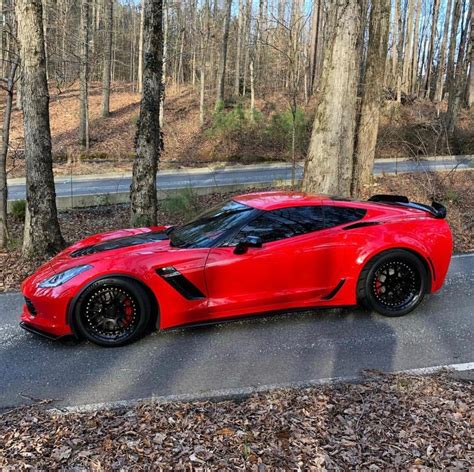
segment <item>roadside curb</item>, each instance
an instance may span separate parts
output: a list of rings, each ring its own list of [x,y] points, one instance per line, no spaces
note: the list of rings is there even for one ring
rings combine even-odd
[[[276,390],[295,389],[303,389],[343,383],[361,383],[372,378],[401,374],[422,376],[445,372],[462,372],[474,370],[474,362],[435,366],[388,372],[382,372],[369,375],[360,374],[355,376],[326,378],[314,380],[277,384],[259,385],[250,387],[205,391],[189,394],[180,394],[118,401],[97,403],[59,408],[51,408],[46,411],[60,414],[93,412],[101,410],[112,410],[124,408],[132,408],[144,402],[150,402],[157,405],[182,402],[188,403],[199,401],[214,401],[237,400],[257,394],[271,392]]]
[[[158,200],[162,200],[170,196],[177,195],[185,188],[191,188],[195,195],[202,196],[220,192],[227,193],[231,192],[244,191],[250,188],[257,189],[268,188],[269,186],[276,187],[281,187],[291,185],[291,180],[279,180],[271,182],[239,183],[226,184],[202,187],[196,186],[182,187],[163,189],[158,188],[157,193]],[[130,203],[130,193],[128,192],[118,192],[97,194],[87,194],[71,196],[62,196],[56,197],[57,210],[66,210],[76,208],[81,208],[110,205]],[[8,200],[7,205],[7,212],[11,213],[14,203],[19,200]],[[301,178],[295,181],[300,182]]]
[[[219,162],[212,166],[200,167],[179,167],[167,169],[158,172],[157,176],[174,175],[178,173],[194,174],[231,171],[236,170],[262,170],[276,168],[291,168],[293,164],[282,161],[280,162],[257,164],[231,164],[223,162]],[[126,179],[133,177],[131,172],[119,173],[110,172],[108,173],[95,174],[59,175],[54,177],[55,182],[84,181],[94,180],[119,179],[121,178]],[[418,161],[431,161],[444,160],[464,162],[474,159],[474,155],[459,155],[449,156],[436,156],[420,157]],[[375,161],[381,163],[390,163],[394,162],[399,163],[416,161],[415,159],[409,158],[382,158]],[[25,177],[8,179],[8,185],[23,185],[26,181]],[[296,167],[304,167],[304,161],[297,161]]]

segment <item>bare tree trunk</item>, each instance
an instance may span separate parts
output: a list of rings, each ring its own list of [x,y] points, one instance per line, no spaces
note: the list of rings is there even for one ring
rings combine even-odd
[[[379,123],[380,108],[382,100],[383,87],[388,41],[390,14],[390,0],[380,0],[373,2],[370,17],[369,37],[367,59],[360,118],[357,132],[352,185],[352,196],[359,196],[364,187],[371,183]]]
[[[453,12],[451,24],[451,28],[448,55],[446,77],[447,87],[448,93],[451,93],[452,83],[454,79],[455,67],[455,57],[457,42],[458,32],[461,15],[462,0],[454,0]]]
[[[46,74],[47,80],[49,80],[49,61],[48,40],[48,33],[47,35],[49,21],[48,14],[47,0],[42,0],[43,16],[43,32],[45,48]]]
[[[42,22],[42,9],[41,0],[16,0],[15,8],[18,25],[18,37],[22,70],[23,92],[22,96],[25,145],[26,175],[26,191],[27,209],[25,221],[25,231],[22,251],[24,256],[39,256],[52,255],[62,248],[64,243],[58,222],[52,166],[51,139],[49,116],[49,96],[46,76],[44,42]]]
[[[225,83],[226,71],[227,55],[228,43],[229,31],[231,12],[232,0],[226,0],[225,13],[223,34],[220,59],[216,96],[215,109],[218,110],[220,106],[224,103],[224,95]]]
[[[449,135],[453,135],[456,127],[458,115],[461,107],[463,92],[464,92],[467,79],[467,72],[468,64],[471,60],[471,43],[468,34],[469,24],[471,20],[472,10],[472,6],[471,4],[469,13],[466,17],[465,23],[462,29],[459,46],[456,65],[453,78],[450,82],[448,105],[448,110],[446,116],[446,128]]]
[[[446,70],[446,53],[448,41],[449,28],[452,11],[452,0],[448,0],[445,15],[443,34],[440,40],[440,50],[438,70],[437,72],[436,81],[434,100],[438,102],[441,102],[443,98],[444,77]]]
[[[433,59],[435,47],[435,43],[437,26],[439,13],[439,4],[440,0],[433,0],[432,23],[430,40],[426,65],[426,73],[425,92],[425,96],[429,99],[431,88],[431,77],[433,65]]]
[[[237,34],[236,57],[235,66],[234,89],[234,96],[239,96],[240,92],[240,81],[241,77],[240,68],[241,61],[242,41],[244,35],[243,24],[243,0],[239,0],[238,24],[237,29]]]
[[[17,81],[17,90],[16,94],[15,107],[18,111],[22,111],[23,110],[22,99],[23,94],[22,85],[22,80]],[[20,76],[22,73],[21,63],[19,64],[20,68]]]
[[[15,61],[10,64],[10,69],[5,90],[7,94],[3,114],[2,145],[0,156],[0,249],[5,249],[7,245],[8,239],[7,205],[8,197],[6,163],[8,154],[11,116],[13,105],[13,98],[15,79],[18,62]]]
[[[304,171],[303,190],[328,194],[350,195],[352,175],[356,113],[359,60],[358,56],[361,22],[361,6],[357,0],[338,0],[331,3],[328,18],[328,29],[329,35],[327,39],[322,77],[322,99],[317,110]]]
[[[112,53],[113,31],[113,0],[106,0],[105,25],[105,49],[103,69],[103,79],[102,102],[102,117],[108,117],[110,113],[110,104],[111,82],[111,71]]]
[[[398,50],[399,46],[399,38],[398,34],[399,28],[399,14],[400,16],[399,7],[399,0],[394,0],[394,14],[392,34],[392,75],[393,87],[395,88],[397,83],[398,69],[398,58],[399,54]]]
[[[409,93],[411,86],[411,79],[412,75],[411,71],[412,61],[413,46],[414,26],[414,4],[415,0],[408,0],[408,8],[406,28],[407,30],[407,41],[405,51],[405,55],[403,63],[402,85],[402,89],[405,93]]]
[[[322,0],[315,0],[313,3],[313,8],[312,19],[311,32],[310,55],[310,69],[308,89],[308,95],[310,95],[314,92],[315,84],[318,53],[319,42],[320,22],[321,6]]]
[[[179,87],[180,83],[184,82],[183,69],[184,50],[185,36],[185,30],[186,29],[182,28],[181,35],[180,50],[179,54],[178,67],[176,77],[176,82]]]
[[[163,6],[163,0],[145,0],[144,29],[144,48],[143,93],[140,105],[140,113],[136,138],[136,157],[134,163],[131,190],[131,225],[136,226],[150,226],[156,224],[157,210],[156,176],[162,144],[159,116],[159,109],[161,97],[163,49],[163,32],[162,28]]]
[[[255,85],[254,68],[254,64],[253,59],[254,58],[250,59],[250,91],[251,95],[250,104],[250,111],[251,121],[254,122],[255,120]]]
[[[204,7],[204,12],[201,18],[200,45],[200,99],[199,103],[200,117],[200,123],[201,127],[204,126],[205,120],[205,91],[206,69],[206,61],[208,57],[208,47],[210,43],[210,0],[206,0]]]
[[[250,47],[250,42],[251,20],[252,0],[247,0],[246,5],[245,13],[244,32],[244,48],[245,52],[244,56],[243,79],[243,86],[242,95],[246,96],[247,88],[247,72],[249,68],[249,63],[250,55],[249,51]]]
[[[139,94],[143,94],[143,44],[144,38],[143,40],[144,25],[145,3],[146,0],[142,0],[141,3],[140,27],[139,43],[138,48],[138,74],[137,72],[138,80],[138,90]]]
[[[160,102],[160,126],[163,126],[164,120],[164,105],[166,89],[166,82],[168,59],[168,35],[169,21],[168,4],[168,0],[163,0],[163,53],[162,76],[162,86]]]
[[[474,9],[471,5],[471,26],[470,49],[470,71],[469,76],[468,89],[467,104],[469,108],[472,108],[474,104],[474,51],[473,53],[474,47]]]
[[[0,0],[0,68],[1,66],[0,73],[1,78],[7,75],[6,69],[7,71],[6,62],[7,41],[6,28],[6,0]]]
[[[203,63],[201,63],[200,72],[200,94],[199,109],[200,127],[204,126],[205,120],[205,67]]]
[[[410,84],[410,88],[409,93],[416,94],[416,86],[418,74],[418,66],[419,58],[418,54],[419,48],[419,39],[420,21],[422,8],[422,4],[423,0],[417,0],[416,12],[415,23],[414,36],[412,58],[411,71]]]
[[[80,43],[81,49],[80,62],[80,114],[79,137],[81,148],[87,151],[89,148],[89,114],[88,99],[89,77],[89,0],[81,0],[81,26]]]

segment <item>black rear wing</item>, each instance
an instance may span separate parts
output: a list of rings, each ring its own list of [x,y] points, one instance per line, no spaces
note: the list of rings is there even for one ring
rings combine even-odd
[[[447,218],[446,217],[447,212],[445,207],[440,203],[433,201],[431,205],[421,204],[423,203],[410,202],[406,196],[392,195],[388,195],[378,194],[380,195],[375,195],[369,198],[368,201],[373,202],[381,203],[390,204],[421,210],[427,212],[436,218],[441,219]]]

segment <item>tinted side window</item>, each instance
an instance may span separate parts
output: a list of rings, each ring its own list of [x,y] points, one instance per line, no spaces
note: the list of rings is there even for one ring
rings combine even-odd
[[[366,215],[366,210],[362,209],[354,208],[349,208],[334,206],[325,206],[324,209],[325,223],[327,228],[333,227],[339,225],[353,222],[361,219]]]
[[[292,224],[296,233],[299,234],[303,234],[324,229],[324,223],[323,208],[320,206],[307,206],[303,207],[294,207],[281,209],[272,211],[271,214],[283,218]]]
[[[263,243],[266,243],[291,237],[297,234],[291,224],[291,222],[287,222],[274,218],[269,215],[261,215],[243,227],[239,232],[231,243],[233,245],[243,240],[248,236],[257,236],[261,238]]]

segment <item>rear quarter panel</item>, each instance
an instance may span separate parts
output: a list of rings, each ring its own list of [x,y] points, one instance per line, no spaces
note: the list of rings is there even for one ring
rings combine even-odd
[[[361,271],[368,262],[379,253],[392,249],[404,249],[412,251],[423,258],[431,276],[431,293],[435,292],[441,288],[447,274],[452,254],[452,238],[450,229],[445,220],[433,218],[429,217],[408,218],[397,220],[386,220],[380,224],[346,231],[345,235],[347,256],[351,266],[348,270],[351,274],[348,281],[352,288],[352,292],[355,299],[357,282]]]

